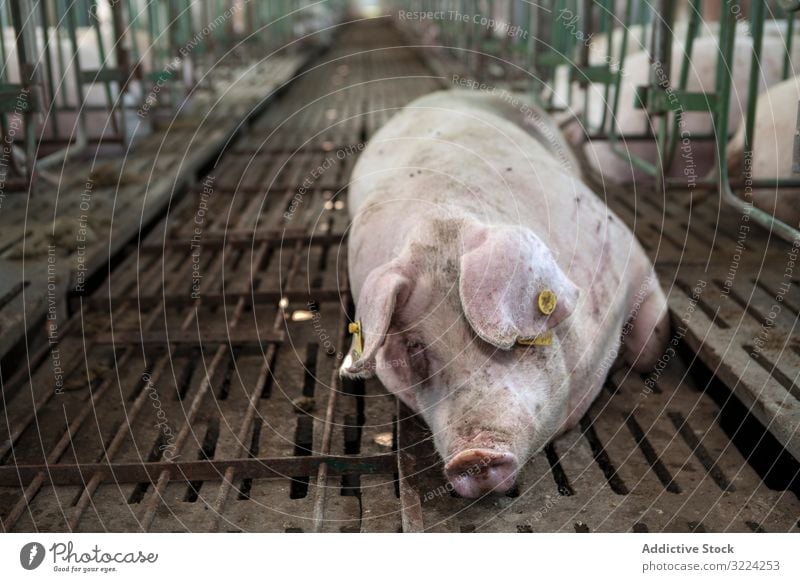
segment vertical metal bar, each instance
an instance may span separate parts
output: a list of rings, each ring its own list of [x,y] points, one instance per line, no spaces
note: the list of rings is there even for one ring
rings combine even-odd
[[[320,455],[330,455],[332,439],[332,432],[334,424],[334,414],[340,390],[341,379],[338,372],[338,361],[333,370],[329,389],[330,391],[326,411]],[[313,522],[314,532],[320,532],[324,521],[325,509],[328,486],[327,482],[328,474],[328,464],[324,462],[319,465],[316,481],[316,495],[314,503]],[[345,332],[347,327],[348,315],[346,311],[342,309],[339,322],[339,339],[340,345],[346,345],[346,339]],[[349,304],[349,294],[345,293],[342,297],[345,305]]]
[[[25,148],[25,171],[30,195],[34,193],[35,158],[38,147],[34,125],[34,105],[38,106],[43,102],[41,95],[41,86],[35,51],[36,37],[34,11],[29,0],[21,0],[11,3],[11,13],[17,35],[16,41],[19,64],[21,83],[28,91],[29,106],[23,115],[24,120]]]
[[[110,64],[107,59],[100,23],[97,11],[96,9],[91,18],[93,27],[95,31],[96,40],[98,48],[98,52],[99,66],[97,75],[101,77],[100,81],[103,86],[106,99],[109,109],[109,116],[112,127],[115,133],[119,135],[119,127],[115,115],[115,107],[111,82],[106,79],[102,74],[103,69],[110,69]],[[93,82],[97,83],[97,76]],[[95,0],[95,7],[97,1]]]
[[[607,57],[606,66],[610,71],[613,61],[612,53],[613,51],[614,28],[610,21],[610,15],[613,9],[613,0],[602,0],[601,5],[600,32],[605,34],[607,39]],[[606,82],[604,85],[604,95],[601,120],[599,129],[601,132],[605,130],[607,124],[608,114],[608,104],[610,103],[612,82]],[[620,60],[620,67],[623,60]],[[627,28],[627,24],[622,25]]]
[[[125,96],[130,78],[131,70],[130,54],[125,44],[125,32],[126,28],[122,2],[118,1],[110,2],[112,14],[112,25],[114,44],[114,48],[116,55],[116,66],[122,76],[118,86],[117,102],[120,120],[119,121],[119,130],[120,136],[123,141],[127,141],[127,123],[125,117]]]
[[[692,65],[691,58],[692,58],[694,42],[698,32],[701,14],[703,9],[702,0],[690,0],[689,9],[691,12],[687,28],[686,39],[684,46],[684,57],[679,75],[678,88],[681,92],[687,89],[689,69]],[[670,138],[666,153],[666,159],[665,168],[671,167],[677,150],[677,142],[679,131],[679,125],[683,113],[679,112],[674,116]]]
[[[0,68],[0,81],[8,82],[10,76],[7,74],[8,58],[5,47],[5,32],[7,25],[6,11],[8,8],[7,2],[0,6],[0,58],[2,58],[2,65]]]
[[[784,57],[782,76],[784,80],[788,78],[792,69],[792,64],[791,59],[794,40],[794,29],[796,12],[789,12],[786,14],[787,28],[785,40],[786,46],[786,53]]]
[[[59,116],[56,107],[56,87],[54,80],[53,64],[50,49],[50,23],[48,11],[48,4],[46,0],[40,0],[39,3],[43,33],[44,46],[45,70],[47,82],[47,117],[51,118],[54,138],[58,139],[61,134],[59,127]],[[56,29],[54,30],[56,43],[60,44]]]
[[[763,44],[764,12],[764,0],[757,0],[751,3],[751,13],[750,17],[752,42],[752,52],[750,72],[748,83],[748,98],[744,139],[744,152],[745,156],[751,155],[753,148],[755,118],[758,102],[761,71],[761,56]]]
[[[412,448],[417,444],[419,436],[414,425],[413,412],[398,399],[396,418],[398,478],[399,483],[401,510],[401,522],[404,533],[417,533],[425,531],[420,497],[415,485],[417,470]]]
[[[594,0],[582,0],[582,4],[581,23],[583,39],[579,46],[578,57],[578,66],[582,69],[581,76],[578,80],[578,84],[583,90],[584,101],[583,118],[584,127],[588,127],[589,118],[590,98],[591,86],[586,80],[584,71],[589,67],[589,44],[587,41],[591,32],[591,24]],[[572,86],[572,80],[575,69],[570,66],[570,86]]]
[[[714,118],[716,137],[716,152],[719,190],[722,201],[748,216],[781,238],[794,243],[800,241],[800,232],[769,214],[738,197],[731,189],[725,156],[728,130],[728,121],[732,80],[728,65],[732,62],[735,30],[735,18],[731,10],[725,10],[721,22],[721,32],[720,53],[718,61],[716,90],[718,97]],[[753,3],[754,12],[763,8],[763,4],[761,0]],[[738,0],[728,0],[734,5],[738,5]],[[750,145],[746,138],[745,153]]]
[[[83,132],[84,137],[88,140],[88,126],[85,109],[85,95],[81,70],[81,62],[77,37],[77,22],[74,5],[68,0],[59,0],[60,4],[63,9],[63,14],[67,21],[67,26],[72,52],[72,67],[76,85],[76,109],[78,118],[79,130]]]
[[[129,19],[128,25],[130,32],[131,41],[130,46],[131,46],[130,53],[132,62],[136,64],[137,76],[142,77],[137,73],[141,70],[140,67],[141,58],[138,43],[138,35],[140,27],[139,15],[133,0],[126,0],[126,8],[128,13]]]
[[[62,45],[62,28],[65,24],[66,14],[61,8],[61,0],[54,0],[53,6],[56,20],[55,27],[56,42],[57,60],[61,74],[58,84],[63,85],[67,77],[67,71],[68,67]],[[69,99],[66,91],[56,91],[55,96],[60,102],[62,109],[69,109]]]
[[[655,24],[654,33],[654,40],[655,52],[652,64],[650,89],[653,93],[657,91],[664,92],[671,88],[672,38],[672,30],[674,10],[674,3],[670,0],[658,0],[657,11],[660,17]],[[659,109],[658,117],[656,175],[656,185],[657,189],[663,189],[665,182],[665,177],[669,127],[670,113]]]
[[[625,22],[623,28],[619,57],[619,69],[616,73],[614,95],[612,107],[612,115],[610,116],[608,132],[608,141],[613,152],[622,157],[629,159],[631,163],[640,166],[640,162],[631,155],[629,151],[623,149],[621,144],[616,122],[618,115],[624,70],[623,65],[627,50],[629,35],[629,24],[635,19],[634,12],[636,8],[635,0],[627,0]]]

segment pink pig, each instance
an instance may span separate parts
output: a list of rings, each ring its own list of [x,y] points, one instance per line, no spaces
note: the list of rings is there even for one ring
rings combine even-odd
[[[355,167],[349,192],[352,227],[349,239],[350,279],[363,334],[362,350],[355,342],[340,371],[345,377],[378,377],[385,387],[423,417],[433,432],[435,445],[444,460],[446,476],[460,495],[470,497],[512,489],[520,466],[556,436],[576,425],[596,396],[619,353],[636,370],[649,371],[661,355],[669,332],[666,302],[645,253],[623,222],[580,180],[575,161],[548,115],[520,96],[444,90],[416,99],[373,136]]]

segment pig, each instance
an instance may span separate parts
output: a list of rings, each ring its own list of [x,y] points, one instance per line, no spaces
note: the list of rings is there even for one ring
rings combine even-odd
[[[793,77],[772,87],[758,97],[754,129],[752,158],[745,165],[744,144],[745,122],[743,117],[735,135],[728,144],[726,156],[731,179],[739,177],[744,169],[752,180],[798,177],[792,170],[797,111],[800,100],[800,77]],[[774,215],[778,219],[796,228],[800,228],[800,188],[759,188],[752,192],[754,206]]]
[[[649,52],[639,52],[626,58],[623,64],[623,72],[618,113],[614,120],[619,134],[626,135],[640,134],[652,125],[644,110],[633,107],[636,87],[647,84],[651,68]],[[739,35],[736,39],[731,67],[732,85],[729,129],[735,131],[747,106],[751,58],[753,45],[751,37]],[[598,141],[584,144],[586,159],[604,179],[614,183],[627,183],[647,178],[648,175],[632,166],[630,162],[614,153],[607,142]],[[695,40],[687,86],[688,91],[701,92],[714,92],[715,80],[718,55],[718,41],[716,37],[706,36]],[[784,39],[779,35],[764,35],[760,70],[759,91],[781,81],[785,46]],[[676,155],[676,160],[670,176],[686,175],[688,166],[698,176],[713,170],[715,159],[713,143],[691,141],[691,148]],[[712,133],[712,118],[709,112],[684,112],[682,131],[689,137]],[[590,89],[590,102],[588,110],[588,127],[595,128],[600,125],[603,107],[603,92],[601,86],[594,86]],[[656,141],[621,142],[622,147],[652,163],[657,160]],[[679,44],[673,47],[671,73],[672,85],[676,85],[684,53],[683,47]],[[567,132],[570,141],[577,144],[583,137],[583,129],[574,123]],[[800,43],[795,43],[792,58],[795,63],[800,55]]]
[[[348,245],[350,283],[360,326],[339,371],[347,378],[376,378],[427,422],[447,476],[458,494],[469,498],[511,490],[521,466],[552,439],[577,424],[599,392],[611,366],[618,360],[642,372],[650,370],[662,353],[669,331],[666,301],[646,255],[628,228],[583,182],[567,145],[548,116],[525,98],[505,93],[453,90],[433,93],[413,101],[375,134],[354,167],[348,194],[351,223]]]

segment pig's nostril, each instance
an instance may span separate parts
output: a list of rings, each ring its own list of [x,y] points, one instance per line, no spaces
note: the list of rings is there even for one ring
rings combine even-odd
[[[486,449],[470,449],[459,453],[448,462],[445,468],[445,472],[448,479],[457,493],[464,497],[474,498],[489,492],[503,493],[512,488],[515,484],[518,463],[514,454]]]

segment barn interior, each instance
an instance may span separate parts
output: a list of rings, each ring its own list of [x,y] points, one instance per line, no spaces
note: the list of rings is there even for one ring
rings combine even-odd
[[[21,0],[0,3],[0,133],[0,410],[0,520],[3,532],[800,532],[800,239],[796,175],[755,176],[729,160],[735,133],[753,157],[770,144],[757,133],[771,42],[780,42],[775,85],[795,77],[797,1],[552,0],[265,1],[225,0]],[[589,185],[635,234],[653,263],[668,298],[673,332],[667,352],[649,375],[618,368],[578,427],[552,442],[525,465],[512,492],[475,499],[460,499],[449,486],[425,423],[374,380],[347,380],[338,375],[354,315],[347,261],[349,175],[365,144],[403,106],[425,93],[455,87],[529,95],[550,112],[571,139]],[[628,182],[612,181],[587,144],[603,146],[635,176]],[[794,143],[798,97],[779,113],[793,135],[776,145],[800,169],[800,146]],[[703,91],[693,86],[705,42],[716,47]],[[731,64],[744,37],[749,43],[741,80]],[[639,54],[648,66],[642,81],[625,74]],[[638,128],[621,127],[626,107],[647,121]],[[708,130],[684,130],[690,116]]]

